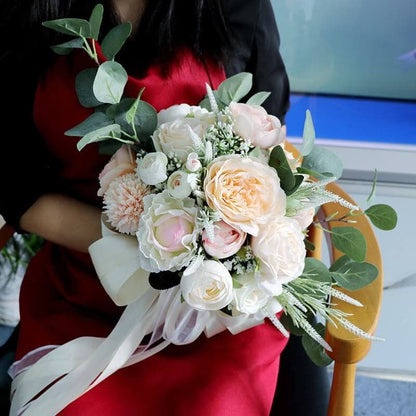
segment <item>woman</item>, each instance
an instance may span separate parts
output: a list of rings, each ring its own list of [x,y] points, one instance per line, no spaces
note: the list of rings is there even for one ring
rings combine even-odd
[[[17,373],[56,346],[82,336],[106,337],[117,322],[122,312],[108,297],[100,285],[87,251],[90,244],[100,238],[100,206],[97,177],[109,157],[99,154],[94,144],[78,153],[75,139],[65,136],[63,132],[85,119],[86,109],[80,106],[74,93],[75,76],[82,68],[83,60],[54,56],[48,47],[59,42],[53,33],[41,27],[41,22],[62,17],[88,17],[97,2],[81,0],[69,2],[39,0],[30,2],[9,2],[2,12],[1,37],[9,40],[0,61],[5,91],[3,96],[8,108],[3,115],[3,144],[1,167],[6,184],[0,204],[0,212],[18,231],[37,233],[48,241],[30,264],[21,289],[21,323],[16,357],[17,363],[13,370]],[[283,121],[288,107],[288,83],[285,69],[279,54],[279,38],[269,0],[206,0],[182,1],[178,0],[124,1],[104,1],[103,33],[119,22],[131,21],[134,33],[117,58],[134,78],[132,89],[146,87],[143,98],[158,110],[177,103],[197,104],[204,97],[206,81],[215,89],[225,77],[241,71],[253,72],[254,92],[263,90],[273,92],[264,106]],[[65,416],[107,414],[136,415],[269,415],[278,374],[279,356],[287,340],[269,323],[234,335],[224,332],[208,339],[203,336],[190,345],[177,347],[171,346],[138,364],[123,368],[71,403],[58,414]],[[175,94],[161,94],[166,88]],[[13,169],[16,160],[20,173]],[[17,118],[18,124],[10,123]]]

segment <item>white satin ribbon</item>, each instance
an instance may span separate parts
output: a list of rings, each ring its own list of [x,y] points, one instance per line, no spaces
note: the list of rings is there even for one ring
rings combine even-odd
[[[10,416],[54,416],[72,402],[119,369],[139,362],[159,352],[171,343],[178,345],[187,344],[194,341],[204,332],[207,338],[225,330],[235,334],[262,323],[262,317],[245,316],[231,317],[218,311],[197,311],[181,300],[180,286],[161,291],[151,288],[148,282],[148,272],[140,269],[137,254],[137,241],[132,237],[115,233],[103,225],[103,238],[94,243],[90,248],[90,253],[99,278],[106,291],[116,304],[127,306],[115,327],[107,338],[87,337],[78,338],[60,346],[45,355],[29,368],[18,375],[12,382],[12,402]],[[150,341],[142,346],[143,339],[150,334]]]

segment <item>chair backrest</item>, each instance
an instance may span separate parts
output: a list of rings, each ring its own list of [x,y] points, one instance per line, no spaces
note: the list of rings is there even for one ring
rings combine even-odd
[[[354,416],[354,404],[356,365],[367,355],[371,348],[372,341],[353,334],[340,326],[336,327],[328,321],[326,328],[326,339],[334,351],[329,354],[334,361],[334,368],[327,416]],[[382,300],[383,286],[383,272],[381,252],[372,226],[369,219],[364,215],[354,217],[355,224],[336,223],[336,226],[353,226],[363,233],[367,242],[367,252],[366,261],[375,265],[379,271],[378,277],[370,284],[358,290],[351,291],[341,288],[336,288],[349,295],[363,304],[363,307],[357,307],[337,299],[337,309],[352,315],[348,317],[349,321],[369,334],[374,334],[379,318]],[[309,234],[309,238],[317,248],[308,254],[321,259],[324,246],[322,229],[311,227]],[[348,209],[334,203],[323,204],[321,209],[324,219],[337,212],[337,217],[341,217],[348,213]],[[357,205],[353,198],[348,194],[336,183],[332,183],[327,186],[327,189],[353,204]],[[334,262],[344,254],[335,249],[331,243],[328,247]],[[299,153],[294,146],[288,143],[285,147],[297,157]],[[332,223],[328,222],[328,228],[332,229]]]

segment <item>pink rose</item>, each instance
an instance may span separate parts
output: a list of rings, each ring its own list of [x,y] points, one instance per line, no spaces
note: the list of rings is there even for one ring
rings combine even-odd
[[[281,125],[280,120],[276,117],[267,113],[265,109],[258,105],[252,105],[241,103],[232,102],[229,106],[234,124],[234,131],[246,141],[255,146],[266,149],[282,143],[285,138]]]
[[[238,230],[223,221],[220,221],[214,224],[214,239],[212,242],[208,237],[208,233],[204,229],[202,236],[203,245],[205,250],[210,256],[220,259],[229,257],[238,252],[246,238],[246,233]]]
[[[107,190],[111,182],[118,177],[125,174],[134,172],[136,167],[135,158],[131,149],[129,145],[122,145],[113,155],[108,163],[104,167],[99,176],[100,187],[97,193],[98,196],[103,196]]]

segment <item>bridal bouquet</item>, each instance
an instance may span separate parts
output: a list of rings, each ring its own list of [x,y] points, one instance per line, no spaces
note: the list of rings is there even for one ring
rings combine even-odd
[[[358,289],[372,282],[378,275],[378,268],[366,261],[366,239],[354,225],[356,216],[366,215],[376,227],[386,230],[394,228],[397,220],[395,211],[388,205],[378,204],[363,210],[328,189],[328,185],[341,177],[342,163],[337,156],[314,145],[315,134],[311,113],[306,111],[302,150],[288,149],[280,121],[261,106],[270,93],[262,91],[251,96],[252,74],[241,73],[227,79],[215,90],[206,84],[206,96],[198,105],[180,104],[158,111],[140,97],[127,97],[124,90],[129,76],[115,58],[131,31],[130,24],[117,25],[97,44],[103,10],[99,3],[94,9],[89,20],[65,19],[44,22],[45,26],[73,38],[53,48],[60,55],[81,48],[91,57],[92,66],[77,74],[76,91],[81,104],[91,109],[91,116],[65,133],[79,138],[77,146],[80,151],[92,143],[99,143],[100,151],[109,155],[109,161],[97,178],[103,203],[103,237],[91,245],[89,251],[97,273],[106,291],[116,304],[126,306],[119,321],[107,338],[80,337],[58,347],[44,356],[22,374],[13,390],[13,408],[26,407],[25,414],[56,414],[69,403],[119,369],[146,359],[171,343],[179,345],[194,342],[203,332],[208,338],[226,329],[235,334],[269,320],[284,334],[302,334],[306,351],[317,364],[326,365],[331,361],[326,352],[332,350],[324,338],[325,327],[318,318],[340,325],[358,336],[377,339],[351,323],[345,313],[335,307],[337,298],[360,307],[359,302],[338,288]],[[330,236],[333,246],[345,255],[329,266],[309,255],[315,250],[308,234],[311,226],[320,228]],[[347,214],[321,218],[320,207],[329,202],[339,204]],[[327,224],[336,222],[343,226],[329,228]],[[29,390],[20,388],[24,379]]]
[[[235,319],[240,330],[263,322],[267,317],[286,335],[288,328],[296,327],[327,350],[331,349],[322,336],[322,324],[312,325],[310,317],[320,315],[364,337],[372,337],[353,325],[330,303],[337,298],[358,305],[357,301],[338,290],[334,286],[357,289],[373,281],[378,275],[377,267],[365,262],[366,246],[364,235],[353,227],[332,227],[332,244],[346,255],[330,267],[306,254],[314,248],[308,238],[308,227],[313,223],[320,228],[327,221],[354,222],[355,215],[367,215],[376,227],[394,229],[397,214],[387,205],[374,205],[363,211],[325,188],[342,174],[342,162],[333,154],[314,145],[315,132],[310,111],[306,115],[302,150],[297,157],[285,149],[285,139],[280,121],[261,106],[270,93],[260,92],[247,99],[252,86],[252,74],[241,73],[227,79],[214,91],[207,85],[205,99],[198,105],[175,105],[158,112],[140,97],[127,97],[123,95],[128,78],[125,68],[114,59],[130,32],[130,24],[122,24],[111,30],[98,46],[97,39],[103,10],[100,4],[93,10],[90,20],[66,19],[45,22],[43,25],[75,38],[54,48],[57,53],[68,53],[75,48],[83,48],[95,62],[95,66],[78,74],[76,88],[81,104],[95,109],[91,116],[65,134],[80,137],[77,148],[81,150],[90,143],[100,142],[102,151],[113,155],[99,176],[99,194],[103,199],[104,234],[109,236],[108,255],[116,260],[112,249],[115,235],[126,237],[134,247],[140,282],[137,296],[129,290],[129,296],[138,297],[150,287],[160,292],[174,288],[182,305],[205,316],[205,323],[221,319],[231,331]],[[316,216],[321,204],[335,202],[351,210],[347,216],[319,221]],[[100,264],[101,260],[96,261],[98,275],[106,275]],[[205,333],[216,333],[207,323],[202,326]],[[91,249],[93,260],[104,255]],[[281,311],[284,324],[276,317]],[[103,58],[99,59],[98,47]]]

